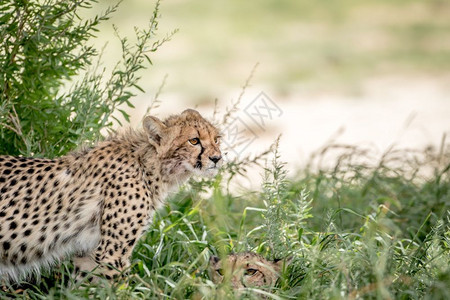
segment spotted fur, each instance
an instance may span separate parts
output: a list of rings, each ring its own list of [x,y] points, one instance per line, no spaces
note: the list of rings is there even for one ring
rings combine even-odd
[[[219,134],[217,129],[195,110],[187,110],[180,114],[172,116],[163,121],[150,115],[144,119],[143,130],[133,130],[112,136],[91,148],[77,151],[53,160],[48,159],[0,156],[0,278],[14,280],[33,271],[38,272],[43,267],[49,267],[58,261],[69,256],[73,256],[75,266],[78,271],[90,271],[94,269],[109,279],[129,266],[129,259],[135,245],[151,222],[154,211],[163,205],[167,194],[194,174],[214,176],[222,163],[218,140]]]

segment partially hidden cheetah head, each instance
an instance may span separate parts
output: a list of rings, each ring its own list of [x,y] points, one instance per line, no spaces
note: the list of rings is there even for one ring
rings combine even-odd
[[[163,121],[153,116],[148,116],[144,118],[143,125],[145,131],[148,136],[149,141],[155,148],[159,159],[161,160],[163,169],[166,174],[175,178],[187,177],[190,175],[196,175],[212,177],[216,175],[223,161],[220,149],[220,137],[218,129],[205,119],[196,110],[188,109],[178,115],[174,115],[169,117]]]
[[[215,256],[210,257],[210,273],[211,279],[214,283],[219,284],[223,282],[229,282],[233,288],[237,290],[245,288],[270,288],[274,286],[279,277],[283,267],[284,260],[271,261],[253,252],[244,252],[242,253],[234,253],[227,256],[226,259],[221,259]]]

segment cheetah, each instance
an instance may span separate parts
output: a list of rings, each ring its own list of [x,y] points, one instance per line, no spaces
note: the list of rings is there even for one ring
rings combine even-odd
[[[170,116],[163,121],[153,116],[146,116],[143,121],[143,129],[114,134],[92,147],[72,152],[65,156],[53,159],[0,156],[0,279],[14,281],[53,265],[64,258],[72,257],[77,276],[83,277],[93,270],[108,279],[114,278],[130,265],[130,256],[137,242],[151,223],[153,213],[164,205],[166,196],[193,175],[215,176],[223,162],[220,147],[220,137],[218,129],[194,110],[188,109],[178,115]]]
[[[233,289],[237,290],[251,287],[256,288],[272,288],[276,283],[283,268],[284,260],[270,261],[258,254],[251,252],[244,252],[242,253],[234,253],[227,256],[224,263],[220,258],[213,256],[210,259],[210,276],[212,281],[217,284],[227,280],[230,282]]]

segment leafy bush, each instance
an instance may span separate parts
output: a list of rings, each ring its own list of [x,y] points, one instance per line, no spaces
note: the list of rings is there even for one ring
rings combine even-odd
[[[108,19],[116,11],[118,4],[89,20],[80,19],[79,15],[84,10],[92,8],[96,0],[69,1],[71,0],[23,1],[8,0],[0,2],[0,154],[45,156],[50,157],[63,155],[80,144],[92,143],[101,137],[101,130],[111,129],[113,113],[119,109],[127,120],[127,114],[118,108],[122,105],[132,106],[130,99],[137,90],[143,90],[138,86],[139,80],[138,72],[149,60],[148,53],[154,52],[167,38],[159,42],[150,43],[158,24],[158,2],[147,29],[136,31],[136,44],[131,46],[126,38],[121,39],[123,56],[109,76],[100,67],[100,52],[89,44],[90,38],[94,37],[98,24]]]

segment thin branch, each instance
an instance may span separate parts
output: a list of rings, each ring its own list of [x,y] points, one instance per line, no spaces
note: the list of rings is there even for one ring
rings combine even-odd
[[[254,67],[252,69],[243,87],[242,88],[237,100],[233,103],[231,108],[227,108],[225,113],[223,117],[222,124],[226,125],[229,119],[238,109],[244,95],[247,89],[250,85],[251,80],[252,80],[259,63],[256,63]]]
[[[164,87],[165,87],[168,76],[168,74],[166,74],[163,79],[155,94],[153,99],[148,107],[146,111],[146,115],[147,114],[153,109],[157,109],[160,105],[161,101],[158,99]]]

